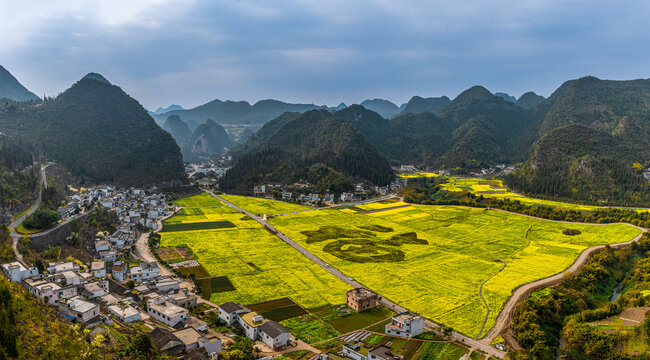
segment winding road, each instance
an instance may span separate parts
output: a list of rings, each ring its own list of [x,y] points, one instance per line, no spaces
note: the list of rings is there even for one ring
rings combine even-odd
[[[19,241],[21,237],[15,230],[23,221],[37,210],[42,200],[42,189],[47,189],[47,185],[46,168],[53,163],[48,163],[41,167],[40,176],[41,174],[41,189],[39,189],[38,197],[34,203],[29,210],[20,216],[9,225],[10,236],[12,239],[12,245],[16,259],[24,265],[23,256],[18,252],[17,247]],[[36,166],[37,164],[33,165]]]

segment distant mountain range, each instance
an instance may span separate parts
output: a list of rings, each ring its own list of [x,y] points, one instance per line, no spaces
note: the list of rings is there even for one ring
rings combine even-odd
[[[26,88],[8,71],[4,67],[0,65],[0,98],[4,98],[19,102],[32,100],[37,101],[41,99]]]
[[[0,131],[10,136],[28,144],[56,162],[66,166],[70,171],[88,181],[98,183],[114,183],[120,185],[183,182],[185,178],[180,150],[172,137],[157,125],[142,106],[118,87],[110,84],[101,74],[90,73],[54,99],[43,102],[17,102],[7,99],[0,99]]]
[[[184,108],[182,106],[174,104],[172,104],[165,108],[160,107],[153,112],[153,113],[157,115],[176,110],[184,110]]]

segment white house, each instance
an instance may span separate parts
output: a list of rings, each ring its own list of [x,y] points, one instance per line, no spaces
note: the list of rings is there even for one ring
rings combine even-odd
[[[343,202],[352,201],[354,198],[354,194],[350,193],[345,193],[345,192],[341,194],[340,199]]]
[[[112,271],[112,275],[114,280],[121,282],[125,281],[125,280],[127,276],[128,268],[128,264],[120,261],[118,261],[113,264]]]
[[[116,252],[114,251],[104,251],[99,253],[101,260],[105,261],[106,262],[113,262],[116,260],[117,256]]]
[[[253,340],[257,340],[259,336],[259,330],[260,326],[269,321],[265,319],[257,313],[252,311],[240,315],[236,317],[239,325],[244,329],[246,336]]]
[[[130,323],[141,320],[140,312],[130,305],[127,305],[123,310],[117,303],[112,305],[108,306],[108,311],[116,317],[121,321],[126,323]]]
[[[106,271],[105,262],[103,261],[93,261],[91,264],[91,273],[97,278],[102,278],[106,277]]]
[[[71,298],[77,295],[77,287],[73,285],[63,287],[56,283],[48,280],[41,276],[37,276],[30,278],[24,279],[23,283],[26,289],[34,296],[43,300],[52,305],[54,305],[62,299]]]
[[[97,240],[99,241],[95,241],[95,249],[98,253],[103,252],[109,251],[110,249],[110,242],[105,240]]]
[[[156,288],[159,292],[166,293],[170,291],[171,290],[176,290],[180,289],[180,287],[178,281],[171,278],[164,278],[166,279],[161,279],[156,282]]]
[[[342,348],[342,356],[355,360],[367,360],[367,356],[363,354],[366,353],[367,349],[362,349],[361,344],[357,342],[358,343],[343,345]]]
[[[139,266],[132,267],[129,274],[131,279],[137,282],[140,282],[146,280],[152,279],[158,277],[159,271],[158,264],[155,262],[144,262]]]
[[[100,204],[104,207],[109,209],[113,207],[113,199],[109,198],[105,198],[101,200]]]
[[[38,271],[35,267],[30,268],[26,268],[22,263],[16,261],[11,263],[3,264],[1,266],[3,272],[8,279],[15,282],[20,282],[25,279],[33,276],[38,275]]]
[[[259,336],[260,340],[270,347],[274,349],[280,349],[286,347],[289,343],[291,339],[291,334],[288,330],[278,323],[274,321],[269,321],[259,326]]]
[[[421,316],[407,312],[406,312],[393,316],[391,322],[385,325],[385,333],[389,335],[395,335],[405,337],[414,337],[423,333],[424,329],[424,320]]]
[[[91,299],[101,297],[108,293],[108,283],[105,281],[101,281],[99,282],[95,282],[84,284],[83,291],[88,299]]]
[[[241,313],[242,314],[248,312],[249,310],[241,305],[232,302],[228,302],[218,306],[218,311],[219,317],[223,320],[230,326],[239,321],[237,319]]]
[[[171,327],[173,327],[188,318],[189,314],[188,310],[173,304],[171,302],[167,302],[164,296],[161,296],[155,299],[152,299],[147,302],[147,312],[155,319]]]
[[[100,314],[100,310],[99,305],[83,300],[79,297],[76,297],[69,300],[61,300],[59,303],[59,309],[63,316],[77,323],[87,323],[87,322]]]
[[[66,271],[73,271],[78,272],[79,270],[79,265],[73,262],[53,262],[48,264],[48,272],[52,274],[60,273]]]
[[[216,355],[220,353],[221,349],[221,340],[215,336],[206,337],[206,336],[201,334],[194,329],[190,327],[184,329],[173,332],[173,333],[183,344],[185,350],[190,350],[200,348],[204,348],[206,352],[210,355],[215,354]]]

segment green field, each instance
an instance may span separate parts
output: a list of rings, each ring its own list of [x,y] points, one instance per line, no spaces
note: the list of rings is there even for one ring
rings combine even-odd
[[[193,231],[194,230],[210,230],[223,229],[234,228],[236,227],[232,222],[225,220],[220,221],[211,221],[191,223],[178,223],[164,222],[162,230],[160,231],[161,233],[166,232]]]
[[[556,223],[492,210],[451,206],[411,206],[392,208],[363,215],[332,209],[313,211],[272,218],[268,222],[334,267],[385,297],[409,309],[473,337],[485,334],[494,324],[496,318],[512,290],[521,285],[561,272],[573,263],[582,250],[595,245],[627,241],[638,235],[640,231],[628,225],[589,225]],[[478,334],[487,312],[478,292],[480,284],[498,272],[484,285],[483,294],[491,310],[484,330]],[[566,228],[581,230],[581,235],[569,236],[561,233]],[[506,260],[507,267],[499,272],[503,265],[499,260]],[[524,238],[528,228],[530,243]]]
[[[259,215],[265,214],[268,215],[276,215],[311,209],[310,207],[278,201],[251,197],[232,195],[219,195],[219,196],[235,205],[236,205],[254,214]]]
[[[227,276],[234,287],[234,291],[215,293],[211,294],[211,302],[220,303],[230,301],[248,304],[289,297],[305,308],[313,308],[331,304],[345,303],[345,293],[349,287],[329,273],[309,260],[282,241],[268,232],[258,223],[229,207],[218,207],[195,209],[191,210],[201,210],[200,215],[194,211],[181,213],[167,220],[171,223],[182,224],[220,220],[230,221],[236,227],[214,230],[201,230],[170,232],[161,233],[161,246],[165,247],[186,244],[192,251],[198,260],[211,276]],[[201,203],[211,203],[206,199],[201,199]],[[180,203],[189,203],[181,199]]]
[[[463,347],[450,343],[426,342],[421,346],[416,355],[415,360],[458,360],[462,356],[468,353],[467,349]]]

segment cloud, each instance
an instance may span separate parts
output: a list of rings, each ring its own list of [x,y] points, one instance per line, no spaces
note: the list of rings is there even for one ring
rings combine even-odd
[[[589,74],[605,78],[648,78],[650,49],[643,45],[650,30],[650,3],[638,0],[616,3],[606,1],[512,0],[469,0],[461,2],[414,0],[403,2],[376,0],[343,1],[289,0],[284,1],[222,0],[213,1],[147,0],[136,1],[82,0],[53,1],[37,0],[26,3],[2,2],[0,10],[0,60],[28,87],[38,93],[56,94],[90,71],[98,71],[120,85],[149,108],[176,102],[189,106],[216,98],[254,101],[265,98],[318,103],[359,102],[366,98],[385,97],[396,102],[406,101],[412,95],[453,97],[469,86],[481,84],[494,91],[504,91],[516,95],[531,90],[547,95],[565,80]]]

